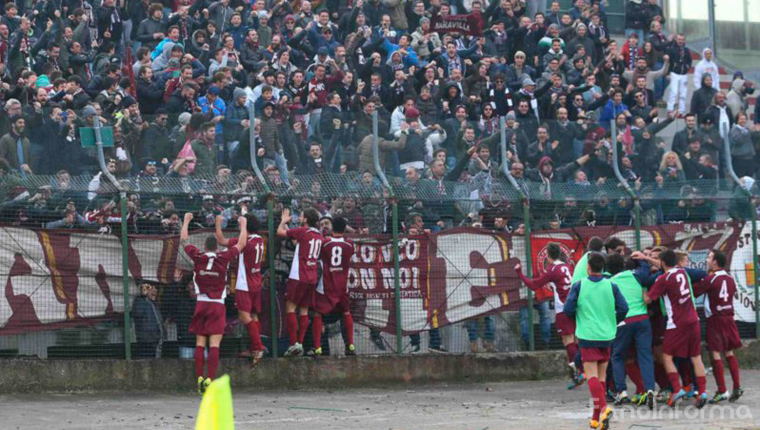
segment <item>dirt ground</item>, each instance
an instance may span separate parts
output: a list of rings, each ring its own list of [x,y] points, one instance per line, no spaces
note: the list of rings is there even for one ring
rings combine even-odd
[[[350,430],[391,430],[450,429],[454,430],[549,429],[588,429],[588,393],[585,384],[581,390],[567,391],[563,380],[542,381],[413,387],[394,389],[379,389],[328,391],[249,392],[233,391],[236,429],[293,429],[300,428]],[[168,429],[193,429],[199,403],[198,395],[143,394],[111,394],[0,395],[0,426],[3,430]],[[745,396],[738,403],[723,407],[708,406],[700,413],[688,401],[677,409],[678,416],[673,416],[673,410],[662,406],[658,415],[650,414],[644,409],[616,409],[617,416],[612,423],[612,429],[658,430],[663,429],[760,429],[760,371],[743,371],[743,384],[746,388]],[[708,375],[708,389],[714,392],[714,379]]]

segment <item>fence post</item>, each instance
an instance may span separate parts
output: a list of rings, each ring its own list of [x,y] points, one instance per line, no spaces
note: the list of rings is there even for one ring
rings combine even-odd
[[[124,188],[107,168],[104,155],[100,121],[98,114],[93,117],[94,122],[93,127],[101,172],[116,188],[120,193],[121,230],[122,250],[122,273],[123,279],[124,321],[124,336],[125,358],[131,360],[131,326],[129,286],[128,251],[128,225],[127,194]]]
[[[278,344],[279,340],[277,326],[277,297],[274,244],[276,239],[276,235],[273,216],[274,208],[274,195],[271,191],[257,163],[257,152],[254,127],[255,117],[255,108],[252,101],[248,109],[249,117],[249,155],[251,165],[266,194],[267,200],[267,227],[268,231],[267,254],[270,290],[269,291],[270,302],[271,338],[271,351],[273,359],[278,357]]]
[[[753,206],[751,193],[744,185],[735,173],[731,159],[730,144],[728,136],[728,128],[724,125],[721,130],[724,137],[724,154],[726,158],[726,170],[731,178],[735,183],[739,187],[744,191],[748,200],[749,212],[750,212],[752,249],[753,279],[756,327],[756,338],[760,338],[760,304],[758,301],[760,295],[758,283],[758,255],[757,232],[757,220],[756,211]]]
[[[403,352],[402,319],[401,314],[400,285],[400,269],[398,236],[398,210],[397,201],[393,189],[388,181],[386,176],[379,163],[379,145],[378,114],[376,110],[372,114],[373,136],[372,146],[373,154],[373,159],[375,170],[383,185],[388,191],[392,206],[392,246],[394,265],[394,286],[396,327],[397,353],[400,356]]]
[[[500,116],[500,143],[502,163],[501,169],[503,173],[520,196],[523,207],[524,225],[526,273],[528,277],[532,277],[532,254],[531,233],[530,210],[530,202],[528,197],[524,190],[519,186],[509,170],[507,160],[506,137],[506,122],[505,117]],[[533,300],[534,292],[528,288],[528,312],[529,338],[529,350],[533,351],[535,347],[533,308]]]
[[[611,130],[613,153],[613,169],[616,177],[624,189],[630,196],[633,202],[635,234],[635,242],[636,250],[641,251],[641,234],[640,211],[640,201],[638,195],[633,191],[625,178],[623,177],[619,167],[619,160],[618,156],[619,152],[619,147],[617,139],[617,129],[614,119],[611,123]]]

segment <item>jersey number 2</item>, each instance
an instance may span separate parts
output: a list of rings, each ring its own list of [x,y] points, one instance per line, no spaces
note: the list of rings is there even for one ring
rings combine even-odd
[[[690,295],[690,290],[686,281],[686,279],[684,275],[680,273],[676,276],[677,283],[678,281],[680,285],[680,292],[681,296],[686,296]]]

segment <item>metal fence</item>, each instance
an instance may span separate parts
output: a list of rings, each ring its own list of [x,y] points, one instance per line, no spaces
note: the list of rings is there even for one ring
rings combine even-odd
[[[239,215],[252,212],[261,220],[261,235],[267,240],[267,257],[264,267],[262,330],[265,345],[275,357],[282,354],[287,345],[283,311],[285,282],[293,256],[293,245],[274,239],[283,207],[297,212],[308,207],[348,218],[357,251],[349,279],[352,313],[356,317],[355,342],[358,354],[399,354],[440,350],[439,345],[452,352],[511,351],[562,346],[552,328],[551,301],[539,301],[517,278],[513,266],[520,261],[529,277],[543,269],[543,248],[549,241],[561,242],[569,255],[580,255],[589,236],[621,237],[630,251],[660,245],[687,251],[693,266],[703,266],[707,251],[718,246],[731,255],[731,271],[741,287],[735,298],[742,337],[757,337],[757,301],[756,187],[744,187],[738,178],[709,181],[666,181],[648,184],[626,183],[623,178],[590,184],[533,182],[514,177],[506,165],[456,181],[409,177],[385,176],[375,152],[376,176],[351,172],[289,177],[289,187],[278,174],[261,171],[253,159],[251,171],[221,172],[212,177],[113,178],[53,176],[3,177],[0,186],[0,254],[5,282],[5,299],[0,301],[0,356],[36,356],[42,358],[155,357],[154,338],[161,339],[161,357],[190,357],[195,338],[187,331],[194,307],[190,261],[178,245],[182,213],[195,213],[190,240],[198,245],[213,229],[216,214],[225,218],[225,234],[234,235]],[[235,267],[230,270],[226,333],[221,356],[234,356],[249,347],[245,327],[238,322],[234,305]],[[343,326],[339,315],[328,317],[322,347],[326,354],[344,354]]]

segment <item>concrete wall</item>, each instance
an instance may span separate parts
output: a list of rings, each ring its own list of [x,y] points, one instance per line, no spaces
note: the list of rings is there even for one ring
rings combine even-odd
[[[540,379],[564,377],[567,370],[564,350],[546,352],[466,355],[369,356],[314,359],[308,358],[265,360],[253,371],[245,360],[223,360],[220,373],[229,373],[234,387],[239,390],[251,389],[262,390],[325,388],[353,388],[419,384],[440,382],[457,383]],[[1,361],[3,370],[0,374],[0,392],[5,394],[18,393],[87,391],[191,391],[195,389],[193,362],[188,360],[25,360],[10,359]],[[738,355],[741,367],[760,367],[760,341],[747,344]]]

